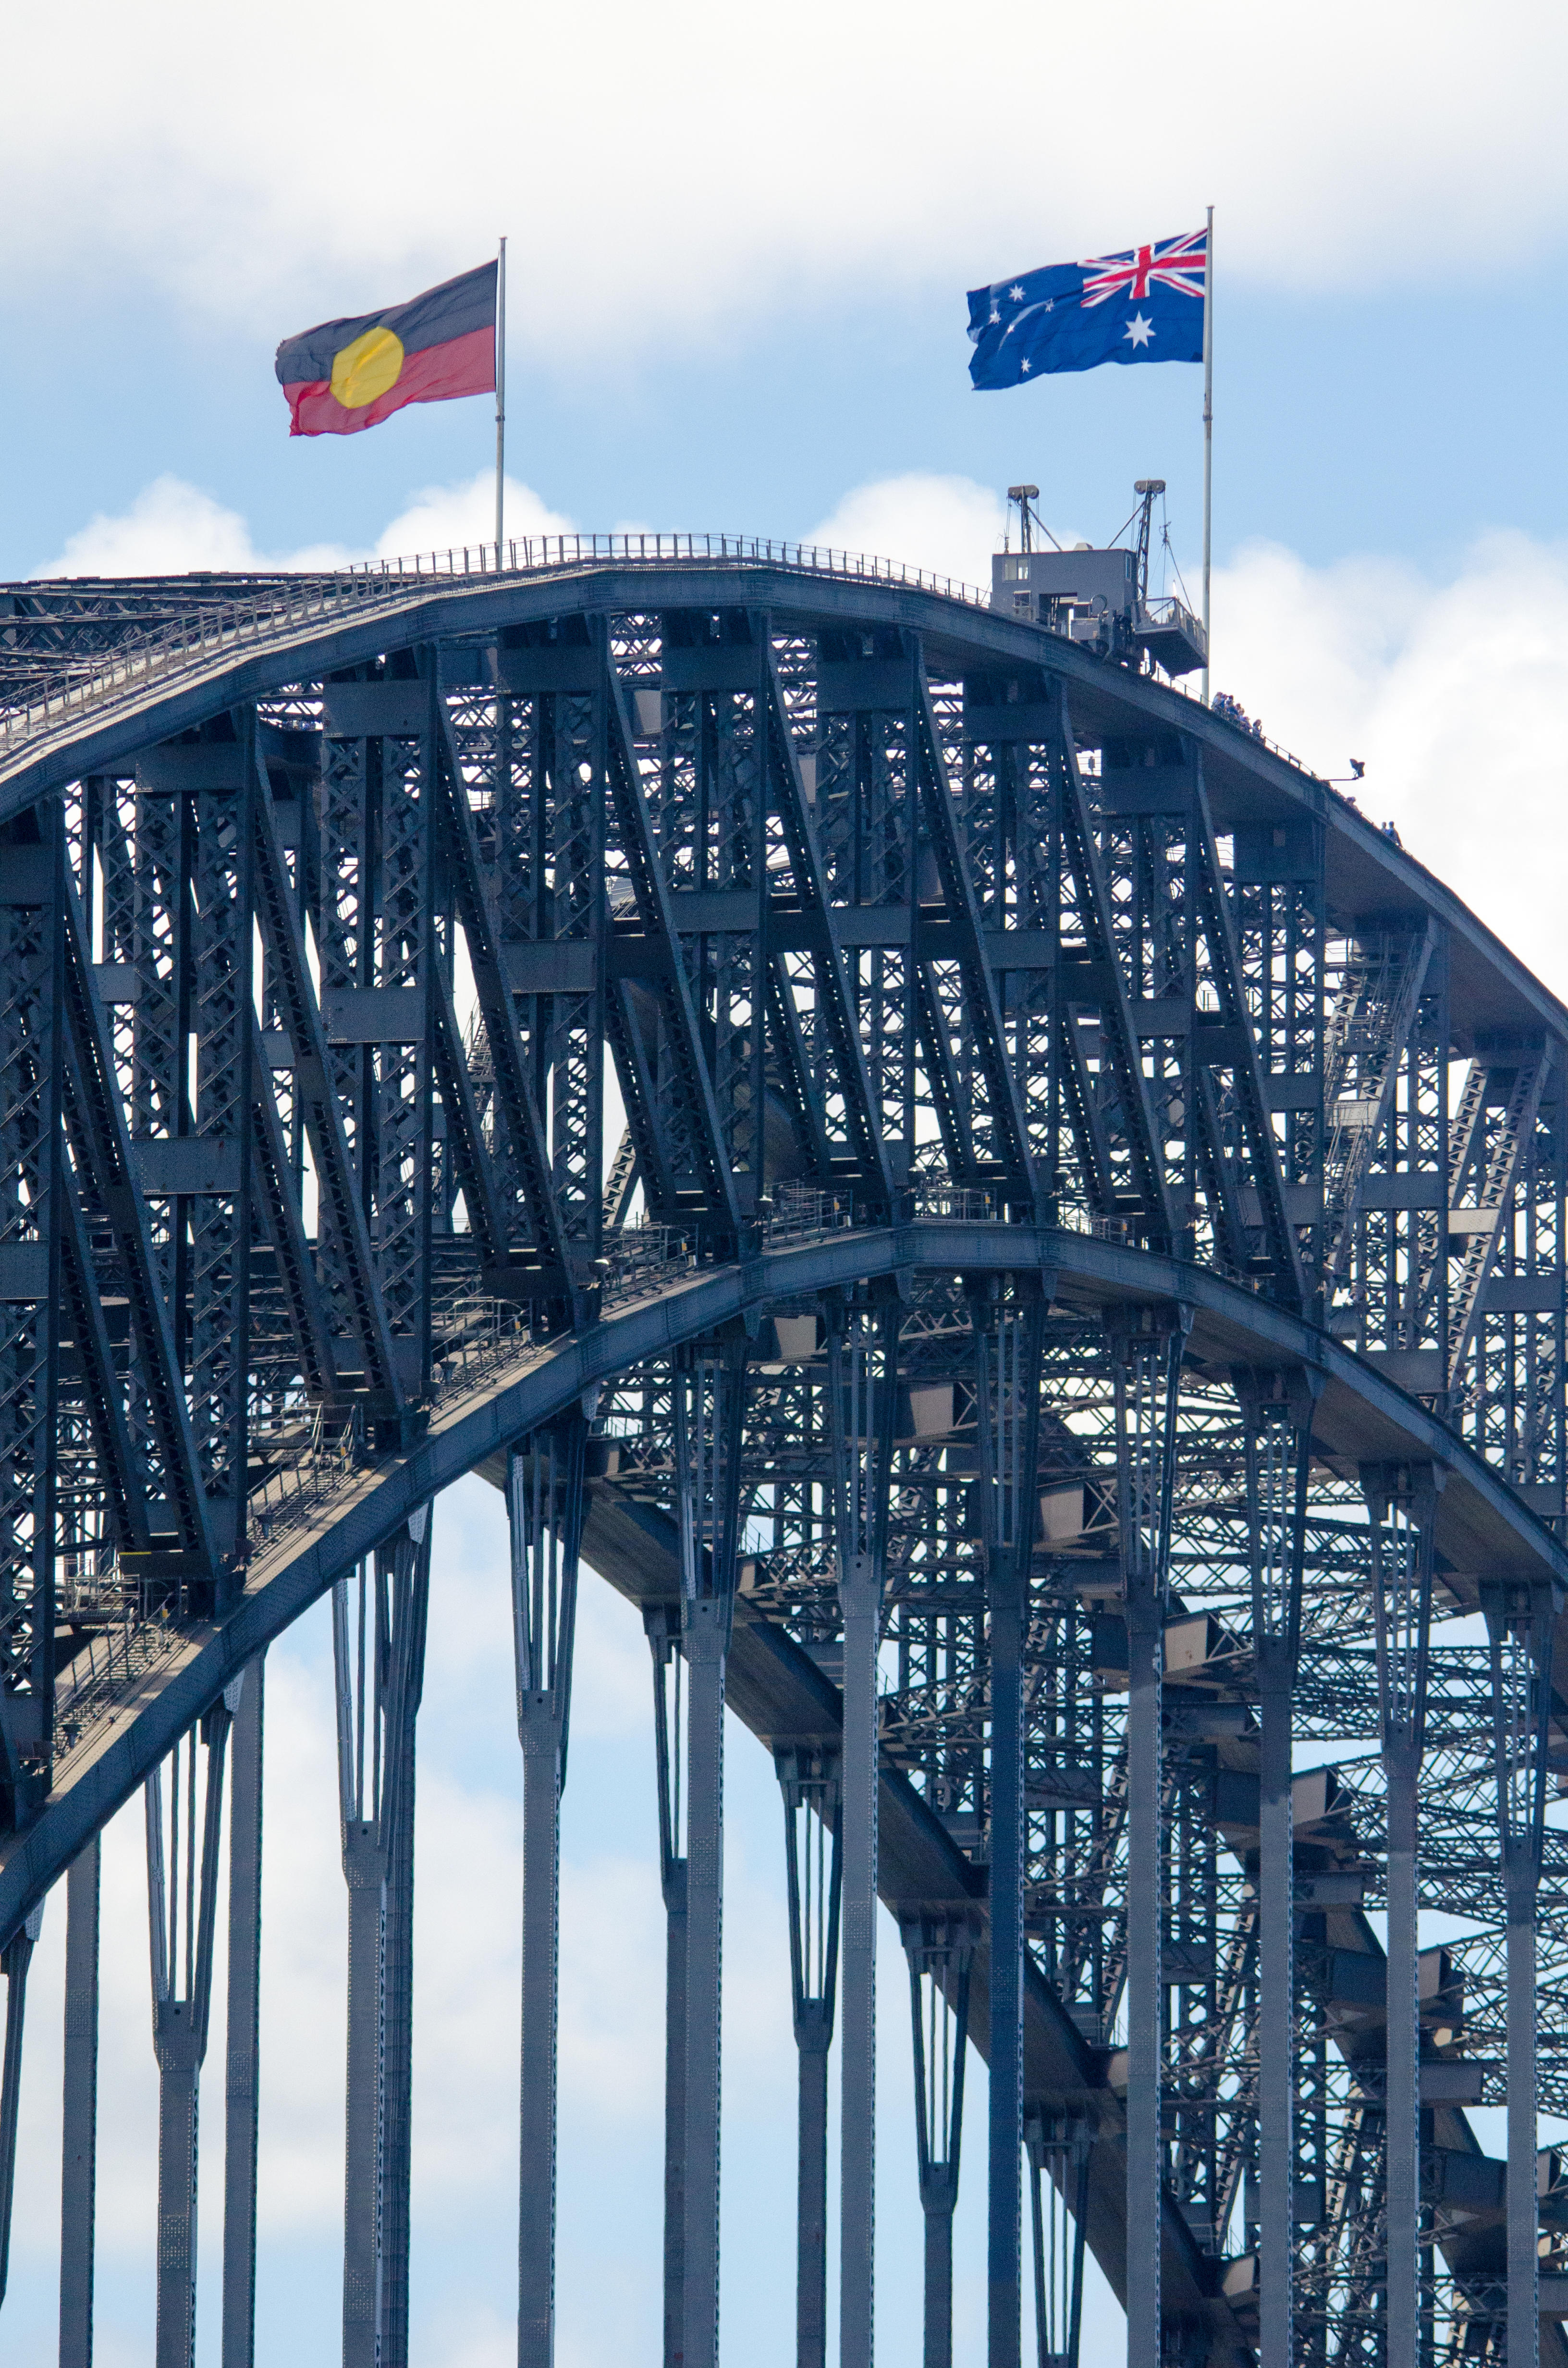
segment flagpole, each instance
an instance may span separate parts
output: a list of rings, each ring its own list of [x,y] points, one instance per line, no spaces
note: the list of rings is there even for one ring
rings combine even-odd
[[[495,347],[496,424],[495,497],[495,539],[497,573],[503,568],[505,463],[505,411],[506,237],[499,238]]]
[[[1210,696],[1210,654],[1211,546],[1212,417],[1213,348],[1212,342],[1213,239],[1214,209],[1211,204],[1207,211],[1204,297],[1204,393],[1203,414],[1204,444],[1203,502],[1202,615],[1205,650],[1202,681],[1202,702],[1208,707]]]

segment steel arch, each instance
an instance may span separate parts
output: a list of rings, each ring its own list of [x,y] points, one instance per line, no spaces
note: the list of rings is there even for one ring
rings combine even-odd
[[[1000,1572],[1022,1551],[1024,1723],[1012,1827],[1020,1915],[1037,1915],[1014,2009],[983,1929],[969,2033],[989,2056],[1009,2010],[1034,2173],[1067,2197],[1075,2122],[1095,2122],[1078,2210],[1119,2292],[1135,2258],[1115,2135],[1153,2095],[1145,2166],[1165,2278],[1131,2301],[1172,2357],[1258,2340],[1267,2360],[1403,2354],[1423,2309],[1458,2357],[1502,2341],[1498,2213],[1458,2103],[1410,2102],[1411,2290],[1409,2326],[1347,2198],[1381,2190],[1363,2106],[1396,2057],[1336,1987],[1376,1956],[1336,1894],[1297,1951],[1295,2109],[1321,2193],[1294,2338],[1267,2316],[1294,2190],[1259,2207],[1251,2091],[1269,1973],[1221,1856],[1277,1887],[1331,1880],[1224,1804],[1272,1648],[1264,1596],[1236,1613],[1237,1507],[1265,1549],[1267,1455],[1296,1455],[1311,1569],[1379,1611],[1376,1655],[1342,1666],[1309,1618],[1297,1713],[1329,1727],[1377,1713],[1395,1766],[1387,1668],[1428,1666],[1427,1632],[1383,1635],[1383,1590],[1415,1583],[1492,1623],[1492,1671],[1439,1668],[1444,1770],[1497,1753],[1498,1788],[1543,1783],[1558,1697],[1537,1645],[1537,1725],[1509,1711],[1505,1666],[1562,1584],[1562,1009],[1450,894],[1316,780],[1169,690],[925,586],[727,552],[644,561],[623,550],[503,575],[191,586],[192,631],[137,646],[138,598],[92,586],[12,591],[0,794],[8,1007],[0,1019],[12,1561],[0,1927],[18,2001],[28,1912],[304,1605],[386,1547],[444,1485],[538,1438],[596,1386],[641,1388],[658,1437],[671,1372],[728,1337],[739,1393],[803,1366],[805,1396],[735,1439],[727,1486],[767,1505],[780,1575],[741,1588],[738,1525],[654,1459],[636,1497],[610,1472],[585,1484],[588,1551],[651,1608],[680,1596],[680,1524],[698,1521],[697,1600],[715,1589],[742,1714],[774,1746],[841,1729],[849,1822],[852,1699],[824,1679],[824,1554],[858,1487],[927,1494],[954,1525],[930,1610],[883,1608],[898,1663],[879,1769],[889,1904],[970,1907],[999,1842]],[[1126,1968],[1084,1981],[1047,1859],[1078,1850],[1091,1765],[1106,1833],[1144,1719],[1166,1889],[1108,1860],[1094,1914],[1119,1918]],[[68,1577],[89,1633],[93,1593],[137,1607],[122,1679],[53,1692],[53,1591]],[[609,1044],[659,1260],[601,1206],[603,1047]],[[1016,2357],[1017,2258],[993,2126],[993,2359]],[[1128,1742],[1068,1765],[1072,1702],[1115,1691],[1119,1650],[1131,1673]],[[336,1475],[316,1444],[253,1452],[248,1402],[266,1390],[341,1436]],[[1434,2022],[1411,1994],[1409,2047],[1434,2100],[1484,2091]],[[1552,1947],[1556,1850],[1505,1830],[1546,1892],[1510,1891],[1506,1924]],[[1424,1880],[1476,1886],[1475,1821],[1449,1836],[1431,1802]],[[892,1445],[912,1384],[949,1392],[944,1446]],[[1160,1685],[1172,1606],[1205,1629],[1199,1672]],[[1135,2059],[1123,2118],[1109,2005],[1126,1981]],[[1377,1858],[1376,1823],[1346,1811],[1329,1868]],[[843,1395],[860,1369],[887,1430],[881,1465]],[[965,1679],[910,1677],[917,1615]],[[1066,1476],[1011,1548],[1004,1505]],[[1027,1399],[1072,1420],[1026,1449],[1015,1408]],[[868,1327],[874,1304],[903,1310],[887,1368]],[[796,1359],[768,1329],[806,1309],[814,1339]],[[812,1457],[839,1472],[831,1515],[810,1505]]]

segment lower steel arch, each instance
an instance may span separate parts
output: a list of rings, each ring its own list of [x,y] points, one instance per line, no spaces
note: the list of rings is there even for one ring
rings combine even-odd
[[[478,1406],[434,1415],[429,1437],[409,1454],[369,1466],[347,1493],[352,1501],[306,1547],[277,1561],[264,1549],[235,1612],[192,1645],[125,1727],[60,1789],[40,1817],[0,1850],[0,1945],[9,1939],[70,1862],[245,1665],[431,1496],[504,1452],[509,1442],[550,1419],[593,1384],[782,1299],[898,1272],[1044,1272],[1071,1303],[1086,1307],[1187,1303],[1195,1309],[1191,1354],[1209,1353],[1217,1367],[1320,1365],[1327,1383],[1313,1428],[1320,1440],[1336,1424],[1350,1461],[1431,1459],[1450,1472],[1441,1512],[1460,1547],[1456,1567],[1568,1585],[1568,1553],[1492,1473],[1414,1401],[1310,1327],[1213,1275],[1059,1230],[917,1221],[907,1227],[848,1232],[707,1272],[562,1341]]]

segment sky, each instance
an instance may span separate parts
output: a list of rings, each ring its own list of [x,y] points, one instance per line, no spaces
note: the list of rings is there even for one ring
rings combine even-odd
[[[0,108],[0,577],[312,564],[483,540],[492,518],[493,416],[483,400],[409,410],[363,437],[290,441],[271,359],[278,340],[321,319],[388,306],[509,245],[509,528],[711,529],[826,541],[987,582],[1008,483],[1028,479],[1062,540],[1108,538],[1149,473],[1167,479],[1172,560],[1196,592],[1200,545],[1200,372],[1117,368],[978,396],[968,386],[965,290],[1016,272],[1191,229],[1215,206],[1214,681],[1324,775],[1367,769],[1358,795],[1564,996],[1563,750],[1568,723],[1568,478],[1560,462],[1568,340],[1568,16],[1535,0],[1276,9],[1199,0],[1179,17],[1135,0],[1109,18],[1046,0],[962,14],[922,1],[800,0],[785,17],[690,0],[574,11],[472,0],[438,15],[385,0],[371,22],[344,0],[116,8],[92,0],[10,25]],[[418,2368],[497,2368],[512,2355],[519,1768],[506,1682],[504,1536],[499,1498],[472,1481],[440,1508],[420,1789],[414,2354]],[[561,2356],[562,2368],[652,2368],[657,2358],[660,1952],[646,1655],[634,1618],[595,1582],[586,1591],[563,1838]],[[260,2308],[264,2360],[332,2358],[339,2264],[344,1941],[324,1617],[318,1608],[272,1655],[269,1702]],[[756,1744],[736,1730],[729,1756],[724,2359],[781,2368],[790,2352],[793,2103],[777,1787]],[[100,2275],[102,2368],[149,2356],[153,2095],[138,1816],[108,1838]],[[36,2368],[52,2357],[62,1904],[53,1902],[35,1972],[6,2358]],[[914,2357],[916,2225],[903,1963],[883,1930],[879,2288],[882,2357]],[[958,2250],[959,2362],[983,2354],[982,2077],[974,2078]],[[216,2361],[216,2191],[205,2195],[199,2353]],[[222,2163],[222,2026],[206,2079],[204,2176]],[[1089,2325],[1109,2343],[1116,2315],[1096,2295]]]

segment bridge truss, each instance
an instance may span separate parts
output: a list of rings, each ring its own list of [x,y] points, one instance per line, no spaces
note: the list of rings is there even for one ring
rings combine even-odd
[[[1086,2251],[1124,2302],[1136,2366],[1568,2360],[1568,2172],[1537,2145],[1536,2109],[1568,2117],[1568,1837],[1547,1814],[1562,1755],[1564,1011],[1449,892],[1316,779],[1169,689],[895,571],[773,547],[634,540],[422,574],[14,586],[0,602],[0,1930],[7,1987],[0,2128],[0,2264],[9,2222],[28,1967],[46,1893],[62,1889],[68,1930],[61,2362],[91,2357],[98,1833],[138,1789],[145,1795],[160,2121],[157,2362],[193,2359],[195,2137],[219,1916],[228,1918],[223,2368],[253,2360],[263,1668],[268,1641],[331,1594],[349,1946],[344,2361],[406,2361],[414,1781],[435,1497],[475,1469],[506,1492],[525,1804],[519,2362],[545,2368],[553,2346],[557,1850],[580,1566],[640,1604],[650,1645],[668,1940],[665,2359],[718,2362],[722,1765],[726,1703],[773,1752],[783,1800],[801,2104],[797,2357],[826,2359],[828,2212],[839,2212],[843,2368],[872,2362],[876,1902],[897,1915],[910,1970],[928,2368],[947,2362],[967,2052],[989,2066],[984,2146],[990,2368],[1077,2368]],[[1465,2109],[1506,2104],[1507,2159],[1483,2152]],[[826,2148],[833,2052],[843,2100],[836,2206]]]

